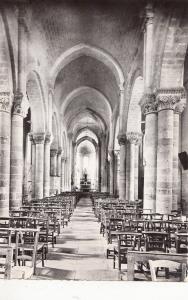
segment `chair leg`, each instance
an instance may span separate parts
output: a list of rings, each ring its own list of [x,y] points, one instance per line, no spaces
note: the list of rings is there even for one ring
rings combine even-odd
[[[44,263],[45,255],[45,248],[43,246],[42,251],[42,267],[44,267]]]
[[[121,257],[119,252],[118,255],[118,269],[121,270]]]
[[[114,253],[113,260],[113,267],[115,270],[115,267],[116,257]]]

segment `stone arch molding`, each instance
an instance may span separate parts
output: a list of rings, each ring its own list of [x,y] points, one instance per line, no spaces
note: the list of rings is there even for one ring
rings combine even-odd
[[[85,93],[90,92],[99,97],[100,100],[101,98],[101,101],[105,102],[108,108],[110,113],[112,112],[112,108],[108,100],[101,92],[94,88],[87,86],[82,86],[74,90],[70,93],[67,96],[63,102],[61,106],[61,111],[62,115],[63,115],[66,108],[71,101],[75,98],[84,94]]]
[[[29,102],[31,109],[32,129],[34,133],[40,133],[38,132],[44,133],[45,131],[45,111],[44,104],[43,93],[41,89],[42,88],[40,83],[38,74],[34,71],[33,71],[29,73],[27,77],[26,90],[29,101]]]
[[[51,70],[50,75],[50,80],[53,87],[54,87],[55,81],[57,76],[60,71],[61,70],[72,61],[84,55],[86,55],[94,58],[106,65],[112,72],[116,78],[117,84],[121,86],[124,85],[124,77],[123,72],[119,64],[113,57],[103,50],[86,44],[81,43],[69,49],[62,54],[56,61]]]
[[[86,136],[81,138],[77,141],[76,146],[77,144],[77,148],[82,142],[87,141],[88,141],[94,145],[95,149],[96,150],[98,146],[98,145],[94,139],[88,136]]]

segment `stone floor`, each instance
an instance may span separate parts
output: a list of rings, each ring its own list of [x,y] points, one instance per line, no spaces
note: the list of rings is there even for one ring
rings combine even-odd
[[[62,234],[58,237],[56,246],[50,249],[44,268],[40,267],[41,264],[37,266],[37,275],[34,279],[49,279],[72,280],[112,280],[117,281],[123,279],[122,276],[117,269],[113,270],[113,263],[112,259],[106,259],[106,252],[107,244],[104,238],[99,233],[100,226],[95,217],[92,208],[91,200],[87,198],[82,198],[79,202],[75,210],[68,226],[62,229]]]

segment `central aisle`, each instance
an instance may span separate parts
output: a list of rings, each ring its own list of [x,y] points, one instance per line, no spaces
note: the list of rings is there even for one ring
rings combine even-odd
[[[50,248],[47,260],[44,268],[38,268],[38,279],[50,279],[73,280],[120,280],[119,271],[113,269],[113,263],[112,259],[106,259],[106,251],[107,245],[105,239],[99,233],[100,226],[96,219],[92,210],[92,204],[90,198],[82,198],[77,205],[70,222],[69,225],[62,230],[62,234],[58,238],[54,249]]]

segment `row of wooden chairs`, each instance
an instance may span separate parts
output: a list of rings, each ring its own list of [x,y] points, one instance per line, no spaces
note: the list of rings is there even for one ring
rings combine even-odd
[[[94,211],[97,218],[101,224],[100,229],[100,233],[106,237],[108,243],[107,254],[107,258],[113,257],[113,266],[116,267],[117,261],[119,270],[121,270],[121,264],[127,264],[127,255],[129,251],[143,252],[143,251],[167,253],[173,251],[177,253],[188,253],[188,219],[177,212],[173,212],[169,215],[163,214],[155,214],[150,211],[144,211],[140,207],[132,206],[127,206],[127,203],[119,203],[117,199],[97,199],[94,203]],[[150,267],[153,266],[152,261],[150,261]],[[154,273],[152,273],[152,278],[154,278]]]
[[[1,228],[1,237],[0,239],[1,243],[0,247],[1,267],[1,276],[4,270],[4,278],[7,279],[13,278],[18,279],[25,279],[29,278],[36,273],[36,263],[39,256],[42,261],[44,261],[44,244],[39,242],[39,229],[7,228]],[[27,263],[30,262],[30,265]]]
[[[22,272],[21,278],[25,278],[25,267],[28,271],[28,260],[31,263],[30,276],[36,273],[36,261],[41,260],[43,267],[44,265],[44,261],[47,259],[48,247],[51,244],[53,248],[56,241],[56,237],[61,233],[61,228],[68,224],[73,211],[75,203],[73,195],[69,194],[70,195],[63,195],[55,197],[42,199],[37,202],[33,201],[24,205],[19,209],[10,211],[10,217],[0,217],[0,249],[2,248],[5,254],[5,248],[7,248],[7,257],[10,258],[10,253],[12,250],[12,263],[14,268],[11,269],[11,278],[15,277],[15,271],[20,274]],[[5,272],[5,278],[9,278],[10,274]]]

